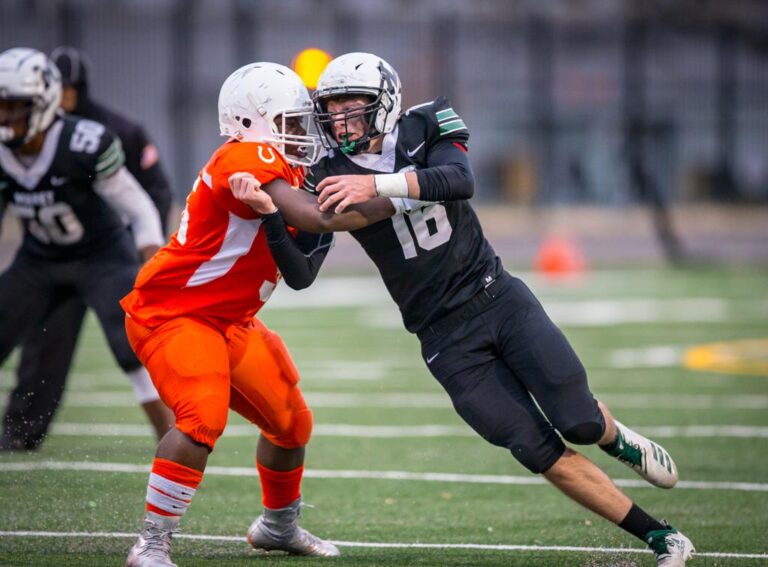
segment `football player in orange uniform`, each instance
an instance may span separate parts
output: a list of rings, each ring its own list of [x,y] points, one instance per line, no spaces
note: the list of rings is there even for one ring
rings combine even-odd
[[[160,441],[148,482],[144,528],[125,565],[132,567],[171,566],[170,541],[202,478],[208,456],[225,427],[230,407],[261,429],[256,456],[265,510],[248,529],[248,540],[258,551],[280,550],[299,555],[338,556],[338,548],[297,526],[305,447],[312,431],[312,415],[298,386],[299,375],[281,338],[255,318],[282,276],[291,287],[300,288],[311,284],[334,237],[291,230],[295,264],[279,271],[268,246],[270,234],[285,238],[285,227],[267,194],[260,204],[248,206],[233,195],[247,178],[261,185],[290,191],[303,183],[303,167],[315,163],[320,145],[318,137],[310,133],[312,103],[300,78],[288,68],[273,63],[254,63],[237,70],[223,84],[219,98],[219,120],[222,134],[229,137],[200,172],[187,201],[178,231],[139,273],[133,291],[122,300],[129,339],[139,358],[146,366],[163,401],[175,412],[175,427]],[[391,216],[395,211],[389,199],[378,199],[339,215],[319,213],[313,195],[293,191],[324,231],[356,229]]]

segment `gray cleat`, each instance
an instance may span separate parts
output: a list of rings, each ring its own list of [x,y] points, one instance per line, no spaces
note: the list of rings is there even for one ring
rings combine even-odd
[[[178,531],[178,518],[169,518],[149,511],[145,520],[144,527],[137,541],[131,549],[124,567],[178,567],[170,558],[171,540],[172,534]]]
[[[264,512],[251,525],[247,533],[247,539],[251,546],[260,552],[281,551],[294,555],[334,557],[340,555],[338,548],[329,542],[320,539],[298,525],[298,520],[302,503],[301,499],[299,498],[286,507],[279,509],[273,509],[265,508]]]

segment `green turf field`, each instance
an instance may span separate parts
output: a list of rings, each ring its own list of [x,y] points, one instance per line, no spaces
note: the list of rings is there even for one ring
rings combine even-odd
[[[315,435],[308,449],[304,497],[315,508],[305,509],[303,524],[318,535],[340,542],[341,559],[261,558],[250,553],[243,535],[259,508],[259,485],[252,469],[256,433],[236,415],[209,462],[209,471],[183,523],[184,532],[174,545],[174,560],[181,565],[329,565],[503,565],[542,566],[652,565],[655,561],[637,540],[572,503],[517,464],[505,451],[487,445],[465,427],[421,362],[417,340],[399,327],[398,314],[375,277],[337,278],[322,274],[315,287],[297,295],[280,289],[262,313],[264,321],[283,336],[302,372],[302,386],[315,414]],[[652,514],[665,518],[691,538],[700,553],[692,565],[768,565],[768,271],[703,269],[671,271],[598,271],[569,284],[526,278],[576,347],[588,369],[594,393],[608,403],[617,417],[663,444],[677,461],[682,483],[670,492],[646,486],[633,472],[591,447],[585,452],[624,486],[632,498]],[[155,447],[127,385],[114,364],[92,319],[80,344],[75,370],[51,437],[38,453],[0,455],[0,565],[121,565],[141,523],[147,471]],[[12,383],[12,360],[4,365],[0,384],[5,393]],[[686,361],[715,371],[685,369]],[[722,343],[690,353],[691,347]]]

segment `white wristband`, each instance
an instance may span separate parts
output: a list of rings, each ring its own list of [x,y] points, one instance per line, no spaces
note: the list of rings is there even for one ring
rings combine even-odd
[[[405,173],[394,173],[392,174],[382,174],[374,175],[374,182],[377,195],[383,197],[395,197],[408,198],[408,185]]]

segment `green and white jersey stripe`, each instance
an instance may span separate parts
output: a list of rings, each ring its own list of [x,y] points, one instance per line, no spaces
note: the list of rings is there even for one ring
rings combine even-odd
[[[99,157],[96,163],[95,170],[97,179],[103,179],[111,176],[124,165],[125,157],[120,140],[117,137],[113,142]]]
[[[440,137],[460,130],[466,130],[467,128],[464,122],[452,108],[448,108],[436,112],[436,116],[438,121],[439,131]]]

